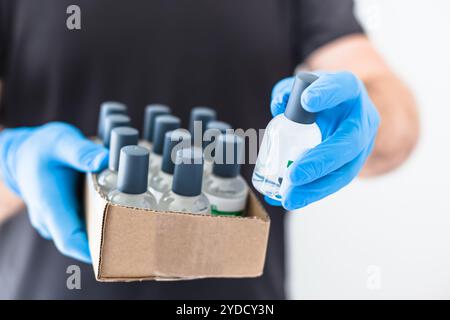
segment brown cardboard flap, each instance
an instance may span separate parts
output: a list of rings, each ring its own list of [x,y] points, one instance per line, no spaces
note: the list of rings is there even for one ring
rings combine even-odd
[[[97,279],[104,281],[118,281],[180,279],[189,279],[215,277],[253,277],[262,275],[268,239],[270,220],[268,216],[254,194],[250,194],[247,209],[247,217],[230,217],[168,212],[160,212],[119,206],[108,203],[97,190],[95,176],[87,176],[87,184],[86,209],[89,241]]]

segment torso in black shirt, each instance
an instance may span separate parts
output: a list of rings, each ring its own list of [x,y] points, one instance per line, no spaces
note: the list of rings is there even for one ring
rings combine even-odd
[[[145,105],[149,103],[166,103],[186,123],[189,111],[193,106],[204,105],[215,108],[221,120],[229,122],[236,128],[264,128],[270,118],[269,105],[272,86],[281,78],[291,75],[295,67],[316,48],[340,36],[361,31],[353,16],[351,0],[269,0],[221,1],[141,0],[130,1],[70,0],[0,0],[0,75],[4,83],[0,113],[0,124],[9,127],[37,125],[56,120],[69,122],[81,128],[87,136],[95,133],[99,104],[107,99],[127,103],[135,127],[140,128]],[[283,211],[268,207],[272,221],[268,252],[264,275],[255,279],[211,279],[177,282],[152,282],[125,284],[98,283],[93,279],[92,267],[61,256],[51,242],[41,239],[31,227],[25,213],[19,214],[0,226],[0,298],[239,298],[284,299],[284,248]],[[68,290],[66,286],[66,269],[71,263],[82,266],[82,290]],[[81,30],[70,30],[66,28],[67,7],[73,3],[81,7]],[[243,173],[248,179],[251,168],[244,168]]]

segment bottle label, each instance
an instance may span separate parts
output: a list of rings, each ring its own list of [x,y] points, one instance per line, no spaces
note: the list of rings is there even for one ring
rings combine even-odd
[[[222,198],[208,194],[207,196],[210,202],[211,206],[211,214],[214,215],[242,216],[245,210],[247,197],[245,196],[238,198],[230,199]]]
[[[294,161],[292,160],[288,160],[286,168],[289,168],[290,166]]]

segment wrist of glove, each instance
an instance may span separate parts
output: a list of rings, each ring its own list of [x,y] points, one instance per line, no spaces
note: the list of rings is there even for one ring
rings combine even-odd
[[[15,173],[13,169],[17,151],[18,148],[21,144],[34,130],[33,128],[19,128],[17,129],[5,129],[0,132],[0,171],[2,176],[2,180],[7,187],[16,194],[20,196],[20,191],[17,184],[15,180]]]
[[[64,254],[82,261],[90,262],[90,257],[84,223],[79,216],[79,205],[77,197],[77,184],[80,172],[95,172],[105,168],[107,164],[108,152],[105,148],[86,139],[78,129],[65,123],[50,123],[42,126],[30,128],[6,129],[0,132],[0,167],[5,185],[23,199],[27,206],[30,222],[40,235],[47,239],[52,239],[59,250]]]
[[[288,210],[299,209],[324,198],[336,192],[351,182],[359,173],[372,150],[380,121],[380,117],[363,84],[356,76],[348,72],[338,72],[336,73],[316,73],[320,77],[304,91],[301,98],[303,107],[308,111],[316,113],[316,121],[322,133],[322,143],[307,152],[289,167],[287,177],[283,182],[288,184],[282,203],[266,198],[267,203],[274,205],[282,205]],[[287,78],[275,85],[272,94],[271,109],[273,116],[284,112],[289,97],[293,82],[293,78]]]

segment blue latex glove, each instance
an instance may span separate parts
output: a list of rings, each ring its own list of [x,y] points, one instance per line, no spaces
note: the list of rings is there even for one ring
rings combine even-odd
[[[73,258],[86,262],[91,262],[85,226],[79,215],[79,202],[77,198],[77,183],[80,172],[98,171],[107,165],[108,152],[105,148],[86,139],[78,129],[65,123],[50,123],[40,127],[7,129],[0,132],[0,170],[5,184],[23,199],[27,206],[31,223],[41,236],[47,239],[52,239],[60,252]]]
[[[380,117],[362,82],[350,72],[339,72],[337,73],[317,73],[319,79],[306,89],[301,97],[304,108],[308,111],[317,113],[316,121],[322,133],[322,143],[307,152],[304,156],[297,160],[289,167],[287,175],[288,181],[282,183],[290,183],[282,203],[283,207],[289,210],[299,209],[336,192],[348,184],[359,173],[372,149],[380,121]],[[271,111],[274,116],[284,112],[293,83],[293,78],[287,78],[276,84],[272,92]],[[281,205],[281,203],[266,197],[268,203],[274,205]]]

